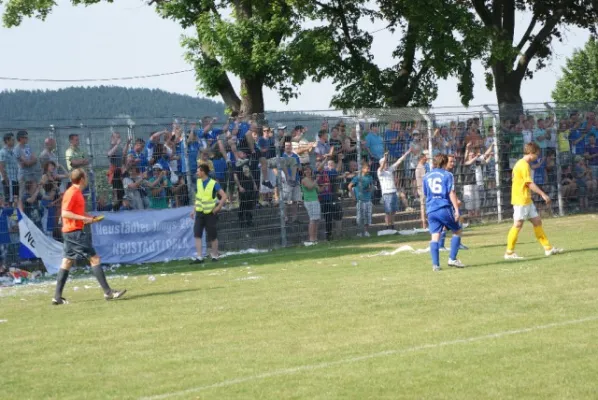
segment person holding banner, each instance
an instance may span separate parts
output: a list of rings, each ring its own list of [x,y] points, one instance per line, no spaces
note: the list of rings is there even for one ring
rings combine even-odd
[[[88,182],[87,176],[84,170],[80,168],[74,168],[70,174],[71,186],[64,194],[62,202],[62,211],[64,247],[64,256],[58,273],[55,294],[51,304],[58,305],[67,304],[67,300],[61,296],[68,277],[70,268],[78,257],[82,257],[90,261],[92,272],[97,279],[104,292],[104,298],[108,300],[121,298],[127,290],[118,291],[111,289],[107,282],[101,265],[101,261],[91,243],[91,231],[84,226],[98,221],[85,213],[85,200],[82,193]]]
[[[206,163],[199,164],[196,196],[194,209],[191,213],[191,218],[195,220],[194,229],[195,244],[197,252],[197,257],[192,264],[200,264],[204,262],[202,255],[202,237],[205,231],[207,242],[211,242],[211,257],[212,261],[218,261],[217,217],[218,212],[222,209],[227,200],[227,195],[216,180],[209,177],[210,168]],[[217,202],[218,195],[221,199]]]

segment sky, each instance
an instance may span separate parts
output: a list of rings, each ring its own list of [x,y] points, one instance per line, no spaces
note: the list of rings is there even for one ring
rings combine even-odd
[[[20,27],[8,29],[0,26],[0,45],[3,55],[0,65],[0,77],[60,79],[106,78],[144,75],[184,70],[192,67],[183,59],[184,52],[179,43],[183,31],[175,22],[162,19],[149,7],[139,0],[119,0],[112,4],[101,4],[88,7],[73,7],[65,0],[58,0],[58,5],[45,22],[32,19],[24,20]],[[523,102],[543,103],[551,100],[551,92],[566,60],[576,48],[582,48],[589,36],[588,32],[575,28],[570,28],[565,35],[564,43],[553,42],[555,56],[548,68],[536,74],[534,79],[525,81],[522,88]],[[281,111],[327,110],[334,91],[334,85],[329,81],[319,83],[309,82],[300,87],[300,96],[286,104],[280,101],[276,92],[265,90],[266,109]],[[117,86],[157,88],[176,93],[205,97],[197,91],[193,71],[177,75],[115,82]],[[376,62],[383,67],[394,64],[391,54],[399,37],[385,30],[375,34],[372,49]],[[495,94],[485,88],[483,69],[479,62],[474,65],[475,77],[474,99],[471,105],[496,104]],[[439,82],[439,95],[433,105],[437,107],[460,106],[460,99],[456,90],[457,80],[451,79]],[[78,84],[0,81],[0,90],[11,89],[58,89]],[[518,15],[516,38],[520,37],[527,25],[530,16]],[[363,30],[372,31],[381,28],[368,22],[363,22]],[[231,76],[232,83],[238,88],[238,80]]]

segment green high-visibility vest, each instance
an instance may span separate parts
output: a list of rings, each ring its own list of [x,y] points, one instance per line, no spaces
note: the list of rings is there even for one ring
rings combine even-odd
[[[195,202],[195,208],[196,212],[202,212],[208,214],[215,208],[217,199],[213,196],[213,192],[216,182],[216,181],[210,178],[207,184],[204,189],[203,181],[199,178],[197,181],[197,188]]]

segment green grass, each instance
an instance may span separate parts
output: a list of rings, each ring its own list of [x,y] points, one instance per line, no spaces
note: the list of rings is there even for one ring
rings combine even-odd
[[[427,247],[427,235],[363,239],[226,259],[197,270],[175,263],[138,268],[125,267],[109,279],[113,286],[130,290],[125,300],[104,302],[96,282],[87,277],[70,280],[64,294],[72,303],[58,308],[48,305],[54,288],[50,283],[0,290],[0,333],[2,337],[0,399],[135,399],[160,395],[178,399],[598,399],[598,328],[597,217],[588,215],[545,221],[545,230],[553,243],[566,248],[567,253],[546,259],[528,224],[520,236],[517,252],[529,258],[522,262],[506,262],[502,259],[508,225],[489,225],[467,231],[463,242],[472,248],[459,256],[470,268],[432,273],[429,256],[402,253],[392,256],[375,256],[406,243],[417,249]],[[147,274],[153,274],[157,280],[149,282]]]

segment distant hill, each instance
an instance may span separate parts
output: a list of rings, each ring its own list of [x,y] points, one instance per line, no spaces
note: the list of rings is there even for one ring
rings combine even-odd
[[[78,87],[57,90],[17,91],[8,91],[0,92],[0,127],[7,128],[45,126],[52,124],[59,126],[84,123],[88,125],[117,124],[126,124],[127,116],[137,123],[167,123],[174,115],[197,119],[205,115],[223,117],[225,108],[224,104],[210,100],[172,93],[161,90],[101,86],[88,88]]]

